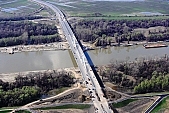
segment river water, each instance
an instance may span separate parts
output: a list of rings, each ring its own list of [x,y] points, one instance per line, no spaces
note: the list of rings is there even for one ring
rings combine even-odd
[[[69,50],[64,50],[66,51],[44,51],[30,52],[26,52],[16,53],[12,55],[5,53],[0,53],[0,73],[23,72],[24,71],[46,70],[49,69],[68,68],[71,67],[76,66],[75,60],[73,60],[73,57]],[[126,60],[131,61],[136,59],[136,58],[140,59],[144,57],[144,58],[148,58],[152,57],[154,58],[164,56],[165,54],[169,55],[169,47],[160,48],[148,49],[143,48],[141,45],[134,45],[136,46],[124,47],[111,47],[107,49],[100,49],[88,51],[88,53],[91,58],[91,59],[95,65],[104,65],[109,64],[112,62],[121,60],[126,61]]]

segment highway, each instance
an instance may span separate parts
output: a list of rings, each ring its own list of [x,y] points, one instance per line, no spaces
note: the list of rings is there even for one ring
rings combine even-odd
[[[83,51],[76,38],[67,21],[63,13],[55,6],[49,3],[43,1],[37,0],[32,0],[32,1],[44,6],[48,7],[53,10],[56,14],[57,19],[59,19],[59,22],[61,27],[68,42],[73,53],[75,59],[77,63],[80,70],[81,74],[83,77],[84,82],[89,91],[90,95],[91,98],[95,108],[95,112],[98,113],[113,113],[113,112],[110,108],[108,104],[107,100],[104,96],[104,92],[103,94],[102,89],[99,84],[92,69]]]

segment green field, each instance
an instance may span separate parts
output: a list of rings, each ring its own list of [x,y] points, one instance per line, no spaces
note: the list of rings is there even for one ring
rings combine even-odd
[[[164,110],[168,109],[169,111],[169,95],[168,97],[162,100],[155,108],[151,113],[160,113],[158,112],[162,113]]]
[[[158,13],[165,14],[169,14],[169,2],[168,2],[164,0],[148,0],[142,1],[124,2],[120,2],[106,1],[88,2],[80,0],[68,0],[64,1],[48,0],[50,2],[55,5],[57,6],[64,11],[65,14],[69,16],[85,16],[89,17],[89,16],[97,14],[102,14],[100,15],[102,16],[97,18],[110,19],[140,19],[140,17],[127,17],[129,15],[135,16],[135,15],[139,16],[143,16],[145,15],[139,13],[142,12]],[[40,7],[40,6],[34,3],[27,0],[7,0],[2,4],[0,1],[0,7],[2,8],[1,10],[7,9],[7,13],[10,15],[9,11],[10,12],[15,13],[28,13],[33,11]],[[152,17],[141,17],[143,19],[147,19],[151,18],[154,19],[168,18],[168,16],[157,16]],[[49,15],[45,12],[41,12],[43,13],[38,13],[44,15]],[[16,7],[16,9],[20,9],[19,10],[15,10]],[[6,14],[2,14],[0,15],[4,15]],[[46,1],[48,1],[47,0],[43,0]],[[13,8],[14,8],[14,9],[10,9]]]
[[[120,108],[126,106],[130,103],[139,99],[128,99],[121,102],[115,103],[112,104],[114,108]]]
[[[110,17],[82,17],[85,19],[92,20],[96,19],[100,19],[113,20],[125,20],[123,19],[132,20],[136,20],[149,19],[168,19],[169,17],[169,16],[112,16]]]
[[[53,107],[40,108],[41,110],[45,110],[56,109],[85,109],[90,108],[90,105],[84,104],[79,105],[81,104],[69,104],[71,105],[66,105]]]
[[[70,2],[65,5],[69,5],[67,6],[63,6],[64,2],[58,2],[54,0],[50,0],[51,2],[55,2],[53,4],[59,7],[65,11],[65,12],[70,14],[72,16],[84,16],[96,13],[101,13],[102,15],[111,16],[116,16],[124,14],[136,14],[142,12],[151,12],[155,13],[158,12],[164,14],[169,14],[169,5],[167,1],[161,0],[147,0],[143,1],[127,2],[119,2],[105,1],[89,2],[78,0],[69,0]]]
[[[0,15],[0,16],[4,16],[5,14],[2,13],[7,13],[8,15],[13,14],[14,14],[29,13],[34,11],[39,8],[40,8],[40,6],[34,3],[27,0],[6,0],[6,1],[1,3],[0,1],[1,14],[3,15]]]

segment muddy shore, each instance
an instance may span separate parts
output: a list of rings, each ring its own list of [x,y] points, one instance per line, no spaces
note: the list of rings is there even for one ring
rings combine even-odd
[[[69,42],[56,42],[54,43],[45,44],[33,45],[20,45],[14,46],[4,47],[0,47],[0,53],[13,53],[22,52],[26,52],[41,51],[47,51],[62,50],[66,50],[70,49],[70,47],[68,43]],[[85,42],[81,41],[82,44],[90,50],[90,49],[94,50],[92,49],[97,49],[101,47],[96,47],[92,44]],[[134,44],[141,45],[142,45],[146,43],[145,41],[141,42],[132,42],[131,40],[130,44],[136,45]],[[122,46],[128,43],[126,42],[121,43]]]
[[[1,53],[10,53],[12,51],[15,53],[20,52],[24,52],[39,51],[43,51],[58,50],[65,50],[69,49],[69,45],[68,42],[57,42],[53,43],[46,44],[36,45],[22,45],[7,47],[1,47],[0,50]]]
[[[63,72],[63,71],[67,73],[69,73],[77,79],[79,79],[83,76],[80,75],[80,73],[79,69],[75,67],[70,67],[72,68],[63,68],[55,70],[44,70],[30,71],[21,72],[11,73],[1,73],[0,75],[0,79],[5,82],[14,82],[16,77],[19,76],[29,76],[42,73],[48,73],[59,72]]]

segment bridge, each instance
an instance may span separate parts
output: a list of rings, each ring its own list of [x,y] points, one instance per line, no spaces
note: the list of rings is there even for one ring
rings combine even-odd
[[[60,25],[68,42],[73,53],[75,59],[80,70],[81,74],[83,77],[84,82],[89,91],[90,95],[91,98],[95,108],[95,112],[98,113],[113,113],[113,112],[109,106],[106,98],[105,97],[101,87],[87,59],[79,43],[76,38],[67,21],[63,13],[55,6],[49,3],[39,0],[32,0],[32,1],[44,6],[48,7],[54,11],[56,15],[59,20]]]

